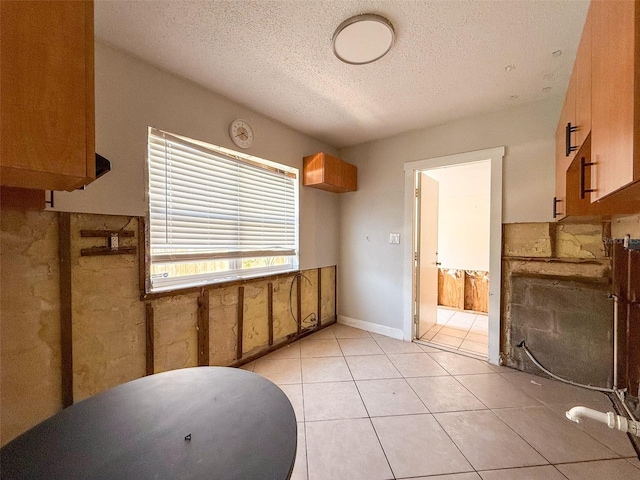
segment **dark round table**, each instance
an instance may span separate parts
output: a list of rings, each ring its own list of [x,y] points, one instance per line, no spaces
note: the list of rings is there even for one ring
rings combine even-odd
[[[287,397],[277,386],[260,376],[241,369],[218,367],[196,367],[156,374],[126,383],[71,406],[19,436],[0,450],[0,471],[2,479],[154,479],[277,480],[290,478],[296,454],[297,434],[295,413]]]

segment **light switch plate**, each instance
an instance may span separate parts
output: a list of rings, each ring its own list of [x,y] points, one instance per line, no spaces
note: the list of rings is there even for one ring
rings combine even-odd
[[[389,242],[391,244],[400,244],[400,234],[398,233],[390,233]]]

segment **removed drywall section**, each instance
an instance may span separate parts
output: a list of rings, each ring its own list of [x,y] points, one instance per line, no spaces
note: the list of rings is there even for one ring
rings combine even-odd
[[[502,299],[503,303],[501,358],[506,365],[539,375],[543,374],[526,356],[518,345],[523,341],[546,368],[560,376],[577,382],[605,387],[611,386],[612,324],[612,303],[608,296],[610,289],[610,259],[605,256],[602,224],[510,224],[504,226],[504,242]]]
[[[560,258],[601,258],[605,256],[605,250],[603,240],[603,224],[569,224],[558,224],[556,230],[556,255]]]
[[[460,310],[464,310],[464,270],[448,269],[438,268],[438,305],[447,306]]]
[[[318,324],[318,279],[319,271],[316,269],[303,272],[304,277],[298,277],[298,282],[300,283],[301,301],[301,326],[303,329],[310,328]]]
[[[516,223],[503,226],[503,255],[510,257],[552,257],[552,241],[550,230],[550,224],[546,223]]]
[[[336,308],[336,268],[322,268],[320,272],[321,288],[322,289],[321,296],[321,324],[324,325],[332,322],[336,320],[335,316]]]
[[[73,343],[73,401],[77,402],[117,385],[144,376],[145,372],[144,352],[145,346],[144,304],[139,300],[138,273],[138,254],[82,256],[80,250],[105,245],[107,239],[99,237],[81,237],[81,230],[112,230],[134,232],[134,237],[120,240],[121,246],[137,246],[138,219],[134,217],[101,215],[73,214],[70,216],[71,250],[72,329]]]
[[[489,303],[489,273],[485,271],[472,271],[466,270],[465,273],[464,296],[464,309],[474,311],[488,313]]]
[[[298,331],[297,316],[297,297],[294,276],[289,276],[276,279],[273,283],[273,301],[274,331],[274,339],[279,339]]]
[[[268,299],[268,281],[261,281],[246,285],[244,289],[244,299],[243,306],[244,310],[243,319],[243,356],[252,350],[268,344],[269,336],[268,313],[269,308]]]
[[[634,215],[632,216],[616,217],[611,220],[611,238],[624,238],[627,234],[632,238],[640,239],[640,215]]]
[[[438,268],[438,305],[450,307],[460,310],[467,310],[488,313],[489,291],[489,273],[484,271]]]
[[[73,402],[147,374],[147,345],[153,348],[153,372],[198,365],[198,300],[202,292],[181,293],[140,300],[138,256],[142,251],[138,236],[138,217],[83,214],[69,214],[71,278],[63,278],[72,286],[71,305],[72,334],[71,338],[72,360]],[[4,208],[1,218],[2,269],[1,273],[2,355],[0,439],[3,444],[62,409],[59,220],[58,212],[19,212]],[[260,354],[269,350],[268,285],[272,285],[274,347],[293,340],[299,331],[296,320],[298,302],[295,274],[245,281],[238,284],[209,286],[209,365],[230,365],[248,354]],[[316,312],[319,304],[323,304],[323,321],[325,325],[335,321],[335,266],[301,271],[312,284],[301,285],[301,311],[307,314]],[[106,237],[81,237],[82,230],[134,231],[134,237],[121,239],[123,245],[137,248],[136,254],[82,256],[81,250],[105,245]],[[239,291],[243,292],[243,355],[238,355]],[[153,317],[154,330],[147,332],[146,320]],[[318,278],[323,280],[320,303],[318,299]],[[289,295],[293,280],[294,286],[290,304]],[[310,316],[305,325],[313,323]]]
[[[52,213],[33,211],[21,211],[4,208],[0,217],[0,248],[2,255],[0,279],[2,287],[0,291],[1,329],[1,418],[0,441],[3,445],[24,431],[59,411],[62,407],[60,351],[60,318],[58,250],[58,215]]]
[[[198,293],[178,295],[159,299],[152,303],[154,311],[154,357],[155,373],[181,368],[197,366],[197,305]]]
[[[608,297],[609,289],[606,283],[513,275],[511,281],[514,294],[509,304],[511,325],[510,329],[511,357],[507,365],[538,375],[545,375],[525,357],[522,350],[514,347],[524,340],[539,362],[555,374],[575,382],[608,388],[612,387],[612,302]]]
[[[228,286],[210,290],[209,295],[209,311],[210,315],[209,324],[210,348],[210,365],[227,365],[235,361],[237,352],[237,319],[238,297],[238,286]]]

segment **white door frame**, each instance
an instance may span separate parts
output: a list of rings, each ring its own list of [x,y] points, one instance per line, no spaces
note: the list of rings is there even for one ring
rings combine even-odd
[[[500,349],[501,264],[502,224],[502,166],[505,150],[503,146],[487,149],[409,162],[404,163],[405,178],[404,232],[403,249],[404,253],[403,264],[403,334],[404,340],[409,341],[415,339],[414,308],[414,294],[413,275],[414,265],[413,256],[415,189],[415,172],[439,167],[490,160],[491,168],[490,221],[489,287],[488,344],[488,359],[490,363],[498,365]]]

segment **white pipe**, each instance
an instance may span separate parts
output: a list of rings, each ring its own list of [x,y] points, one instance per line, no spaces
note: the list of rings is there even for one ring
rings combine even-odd
[[[608,428],[620,430],[625,433],[629,433],[636,436],[640,436],[640,427],[637,422],[615,414],[614,412],[609,412],[605,413],[582,406],[576,406],[566,412],[566,417],[570,420],[579,423],[583,417],[598,421],[607,424]]]

